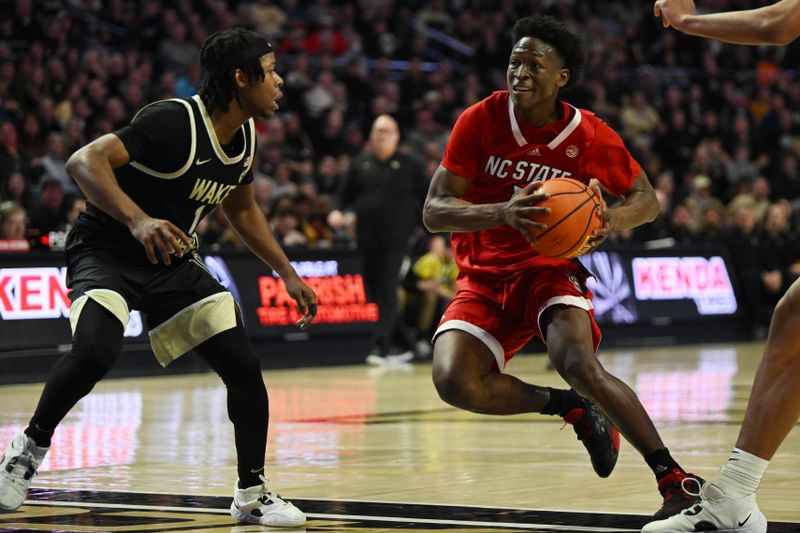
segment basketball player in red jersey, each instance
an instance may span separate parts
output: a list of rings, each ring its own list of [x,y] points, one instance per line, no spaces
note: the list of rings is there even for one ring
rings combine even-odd
[[[582,40],[550,16],[534,16],[518,20],[512,31],[514,44],[507,68],[507,88],[466,109],[454,126],[442,163],[433,176],[424,208],[424,223],[432,232],[451,231],[454,254],[460,270],[457,294],[445,312],[434,337],[433,381],[442,399],[458,408],[487,414],[502,415],[531,412],[562,416],[572,424],[589,452],[598,475],[608,476],[616,460],[620,439],[596,405],[644,457],[656,476],[664,501],[655,518],[668,517],[696,501],[679,488],[687,475],[670,455],[633,390],[605,370],[595,355],[601,334],[593,315],[592,296],[585,283],[588,274],[577,261],[548,258],[537,254],[530,246],[534,241],[528,230],[543,226],[530,220],[545,196],[537,192],[543,180],[566,176],[587,183],[594,178],[613,194],[625,197],[620,207],[603,209],[604,227],[595,234],[592,245],[599,244],[612,230],[631,228],[653,220],[659,209],[655,193],[644,172],[612,129],[588,111],[574,107],[559,99],[559,91],[577,80],[583,61]],[[506,362],[535,335],[545,341],[551,362],[572,389],[562,390],[529,384],[503,372]]]
[[[800,298],[800,281],[795,281],[779,302],[774,311],[762,360],[757,371],[750,398],[737,442],[717,481],[706,484],[700,492],[701,502],[667,520],[649,523],[642,531],[649,532],[721,531],[743,533],[763,533],[767,531],[767,521],[756,502],[755,493],[771,459],[800,416],[800,394],[797,389],[800,378]],[[800,0],[784,0],[758,9],[702,15],[696,15],[693,0],[658,0],[654,6],[655,15],[660,16],[665,27],[671,27],[688,34],[739,44],[777,45],[786,44],[800,37]]]

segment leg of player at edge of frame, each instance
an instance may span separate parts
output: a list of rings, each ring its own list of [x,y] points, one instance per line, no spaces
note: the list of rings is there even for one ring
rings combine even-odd
[[[797,333],[800,329],[800,280],[793,283],[777,305],[773,315],[762,359],[757,370],[741,429],[736,444],[717,481],[708,484],[703,490],[701,504],[669,519],[647,524],[643,531],[649,533],[696,531],[699,524],[708,523],[717,530],[747,533],[763,533],[767,531],[767,520],[757,505],[755,494],[772,458],[800,417],[800,394],[796,388],[800,378],[800,345]]]

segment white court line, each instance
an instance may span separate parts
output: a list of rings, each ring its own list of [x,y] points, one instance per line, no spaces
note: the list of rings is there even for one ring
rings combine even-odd
[[[464,526],[549,530],[554,531],[571,531],[576,533],[631,532],[638,532],[638,529],[609,528],[586,526],[569,526],[549,524],[538,524],[499,522],[435,519],[362,515],[328,514],[307,513],[306,517],[322,519],[370,520],[382,522],[407,522],[425,524],[438,524]],[[34,501],[26,500],[24,504],[31,505],[66,507],[86,507],[137,510],[221,514],[228,514],[230,509],[208,508],[201,509],[195,508],[168,506],[154,506],[127,504],[110,504],[98,503]]]
[[[621,511],[617,512],[612,511],[583,510],[554,508],[535,508],[515,507],[452,503],[440,503],[405,501],[404,502],[381,500],[322,498],[306,498],[298,496],[289,498],[290,502],[311,500],[325,502],[363,503],[376,504],[410,506],[447,507],[459,507],[481,509],[487,509],[542,512],[585,513],[597,515],[629,516],[638,517],[648,517],[643,513],[634,513]],[[112,490],[78,489],[62,487],[36,487],[36,489],[47,491],[80,491],[107,494],[115,494],[119,493],[128,494],[183,496],[191,496],[186,494],[176,494],[172,492],[166,492],[117,489]],[[203,495],[204,497],[223,498],[228,496]],[[782,522],[791,522],[789,519]],[[28,502],[34,503],[33,499]],[[80,470],[80,467],[73,470]]]

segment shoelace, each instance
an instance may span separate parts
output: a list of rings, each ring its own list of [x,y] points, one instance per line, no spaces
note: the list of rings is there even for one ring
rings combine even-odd
[[[699,491],[702,487],[702,485],[698,479],[694,477],[686,476],[680,480],[680,483],[672,483],[667,487],[665,489],[663,496],[665,500],[677,495],[684,497],[684,494],[694,497],[699,497],[701,494],[692,492],[683,484],[687,481],[692,481],[697,484]]]
[[[685,476],[681,481],[680,486],[682,491],[689,495],[693,497],[700,497],[701,495],[702,485],[697,478],[693,477]],[[684,484],[688,481],[691,481],[697,484],[698,490],[697,494],[686,488]]]
[[[263,503],[265,503],[264,499],[270,500],[273,504],[283,502],[282,497],[276,492],[268,489],[268,482],[267,478],[263,475],[259,475],[259,478],[262,482],[260,489],[260,496],[258,499]]]

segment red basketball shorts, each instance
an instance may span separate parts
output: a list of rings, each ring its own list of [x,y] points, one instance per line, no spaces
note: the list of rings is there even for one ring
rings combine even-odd
[[[456,295],[445,311],[434,335],[434,339],[443,332],[456,329],[468,332],[486,344],[495,357],[499,370],[503,371],[507,362],[536,335],[546,344],[539,322],[543,312],[549,307],[555,305],[566,305],[586,310],[591,324],[593,346],[596,352],[601,338],[601,332],[594,317],[591,291],[586,286],[587,271],[577,264],[565,266],[544,266],[528,270],[510,279],[502,279],[492,276],[464,275],[458,281],[458,289]]]

